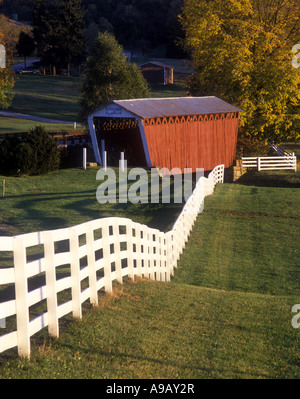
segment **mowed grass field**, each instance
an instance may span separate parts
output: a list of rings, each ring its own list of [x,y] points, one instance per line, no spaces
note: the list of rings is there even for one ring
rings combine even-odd
[[[150,204],[115,203],[100,204],[96,198],[96,191],[104,180],[96,180],[98,168],[90,167],[85,170],[80,168],[74,169],[64,169],[41,176],[20,177],[0,176],[1,197],[3,180],[5,180],[5,198],[0,198],[0,232],[5,235],[20,234],[43,230],[67,227],[91,220],[110,216],[127,217],[137,222],[146,224],[164,231],[171,228],[182,208],[182,204]],[[144,183],[146,188],[150,180],[150,176]],[[114,170],[118,177],[118,169]]]
[[[54,119],[65,121],[77,121],[79,109],[78,98],[83,80],[78,77],[72,77],[44,75],[17,75],[15,87],[15,96],[11,106],[8,111]]]
[[[15,94],[12,104],[6,111],[69,122],[78,122],[79,102],[79,96],[82,82],[81,78],[75,77],[32,75],[16,75]],[[0,116],[0,134],[22,132],[26,132],[37,125],[42,125],[49,131],[72,131],[74,126],[33,121],[23,119]]]
[[[123,285],[115,284],[113,295],[100,294],[100,305],[92,310],[88,305],[81,321],[61,321],[61,334],[58,340],[49,339],[44,331],[34,338],[31,360],[15,358],[15,353],[0,354],[0,377],[5,378],[195,378],[299,379],[300,375],[300,329],[292,328],[292,306],[300,302],[299,230],[300,226],[300,174],[291,171],[278,173],[267,172],[245,176],[241,184],[218,185],[214,195],[207,197],[203,213],[198,217],[189,241],[180,260],[171,283],[152,282],[147,280],[126,281]],[[112,206],[109,210],[95,205],[95,176],[92,171],[69,170],[67,179],[62,171],[46,176],[38,182],[37,178],[12,178],[8,187],[14,188],[0,204],[2,223],[22,232],[34,227],[69,225],[90,218],[126,213],[128,217],[147,223],[161,223],[161,228],[169,229],[178,211],[171,208],[152,209],[146,204],[125,209]],[[65,189],[56,193],[59,183]],[[4,219],[9,210],[11,218]]]

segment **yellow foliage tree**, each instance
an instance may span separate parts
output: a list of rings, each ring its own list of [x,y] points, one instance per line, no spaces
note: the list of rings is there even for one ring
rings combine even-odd
[[[286,0],[282,1],[262,0],[199,0],[185,0],[183,10],[180,18],[186,34],[184,46],[190,52],[196,67],[196,72],[188,84],[188,90],[191,95],[216,95],[244,110],[241,116],[241,133],[263,139],[272,139],[279,141],[289,138],[296,140],[300,138],[300,121],[298,113],[300,108],[300,69],[293,68],[292,63],[293,54],[291,49],[300,37],[300,1]]]
[[[0,68],[0,109],[3,108],[8,108],[13,98],[13,89],[15,81],[14,78],[14,73],[10,65],[10,60],[9,53],[7,53],[6,56],[6,67],[4,68]],[[0,44],[4,46],[5,46],[5,39],[4,35],[1,31],[0,34]],[[0,4],[1,4],[1,0],[0,0]]]

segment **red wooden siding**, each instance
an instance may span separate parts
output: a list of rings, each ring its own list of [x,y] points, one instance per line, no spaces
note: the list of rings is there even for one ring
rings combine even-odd
[[[231,166],[235,155],[238,130],[238,113],[228,113],[230,114],[208,115],[190,117],[160,118],[147,119],[143,121],[149,151],[152,165],[160,167],[166,167],[170,170],[173,168],[180,168],[182,172],[186,168],[190,168],[194,171],[198,168],[204,168],[204,170],[211,170],[217,165],[224,164],[226,168]]]

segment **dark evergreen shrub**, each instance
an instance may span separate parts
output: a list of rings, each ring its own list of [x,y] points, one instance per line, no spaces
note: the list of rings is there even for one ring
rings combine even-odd
[[[5,173],[23,175],[23,174],[34,175],[43,174],[58,169],[60,164],[60,153],[56,143],[53,139],[42,126],[37,126],[29,131],[26,141],[23,142],[19,139],[15,137],[11,137],[7,138],[0,143],[0,170]]]

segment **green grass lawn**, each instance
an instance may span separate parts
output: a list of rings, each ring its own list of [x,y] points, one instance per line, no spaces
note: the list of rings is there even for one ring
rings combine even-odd
[[[292,306],[300,302],[299,270],[300,186],[300,172],[279,172],[278,186],[272,178],[277,173],[261,172],[256,178],[256,186],[252,184],[254,175],[244,176],[243,184],[226,184],[217,186],[215,194],[206,198],[204,211],[198,218],[171,283],[152,282],[141,280],[120,285],[116,284],[113,295],[100,294],[100,306],[92,310],[87,304],[82,321],[62,322],[59,340],[48,339],[45,331],[35,336],[31,360],[16,359],[14,354],[0,355],[0,377],[5,378],[136,378],[300,378],[300,331],[291,326]],[[68,225],[99,216],[115,215],[118,211],[144,223],[161,223],[166,229],[176,214],[160,207],[156,209],[137,207],[103,209],[95,203],[95,175],[92,169],[86,172],[78,170],[61,171],[41,178],[12,178],[9,185],[13,190],[5,200],[0,201],[2,222],[16,230],[30,230],[34,227]],[[269,180],[273,183],[268,186],[262,183]]]
[[[70,132],[74,131],[73,125],[57,124],[51,123],[47,123],[23,119],[6,117],[0,116],[0,135],[10,133],[18,133],[18,132],[22,133],[27,132],[32,129],[36,126],[42,126],[46,128],[50,132]]]
[[[72,77],[41,75],[18,75],[15,86],[15,96],[11,106],[8,111],[43,117],[48,118],[66,121],[78,121],[79,106],[78,102],[82,79],[77,77]]]
[[[35,231],[67,227],[95,219],[111,216],[128,217],[138,222],[163,230],[171,228],[182,208],[182,204],[119,204],[121,203],[100,205],[96,199],[96,191],[101,182],[96,180],[96,175],[99,168],[89,168],[85,169],[64,169],[41,176],[19,177],[0,176],[1,195],[0,200],[0,231],[8,235],[25,233]],[[2,186],[4,178],[6,191],[4,200],[2,196]]]

